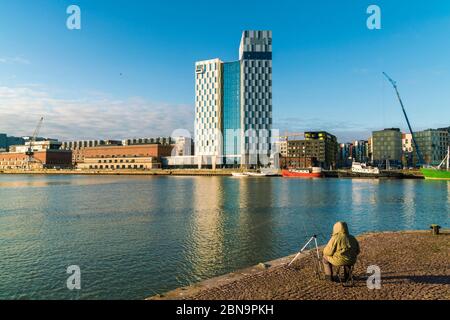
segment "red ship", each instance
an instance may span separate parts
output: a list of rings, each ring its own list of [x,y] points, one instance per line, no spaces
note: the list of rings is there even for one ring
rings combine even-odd
[[[323,176],[322,169],[319,167],[311,167],[313,168],[299,169],[286,169],[282,170],[282,176],[285,177],[289,177],[310,178],[322,178]]]

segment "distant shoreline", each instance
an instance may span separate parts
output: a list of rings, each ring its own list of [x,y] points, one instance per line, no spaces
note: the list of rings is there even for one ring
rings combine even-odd
[[[97,170],[53,169],[44,169],[42,170],[33,170],[29,171],[19,170],[0,170],[0,175],[57,175],[79,175],[120,176],[118,175],[125,176],[230,176],[231,178],[233,172],[242,172],[242,169],[218,169],[214,170],[210,169],[166,169],[144,170]],[[371,176],[351,173],[349,170],[339,170],[325,171],[325,178],[363,179],[424,179],[423,175],[418,171],[410,170],[386,171],[382,171],[379,176]],[[256,171],[254,170],[244,170],[247,171]],[[263,177],[267,179],[272,177]]]
[[[232,173],[238,170],[209,170],[205,169],[197,170],[182,169],[172,170],[161,170],[163,169],[155,170],[105,170],[101,171],[95,170],[68,170],[64,169],[58,170],[52,170],[36,170],[32,171],[14,170],[0,170],[0,174],[23,175],[90,175],[109,176],[113,175],[134,176],[232,176]]]

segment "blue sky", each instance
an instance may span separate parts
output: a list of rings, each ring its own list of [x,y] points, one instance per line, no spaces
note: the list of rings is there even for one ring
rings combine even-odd
[[[342,142],[358,138],[368,138],[371,130],[387,127],[407,128],[393,90],[380,73],[385,70],[397,81],[414,129],[450,126],[450,2],[446,0],[422,1],[380,1],[376,0],[320,1],[172,1],[38,0],[0,1],[0,131],[13,135],[30,135],[40,115],[46,118],[41,134],[62,139],[117,138],[168,135],[176,128],[193,129],[194,109],[194,62],[198,60],[220,57],[223,61],[236,60],[242,29],[273,29],[273,91],[274,127],[281,130],[298,131],[324,129],[336,134]],[[366,9],[371,4],[378,4],[382,13],[382,30],[369,30],[366,26]],[[81,7],[82,29],[70,31],[66,27],[66,9],[71,3]]]

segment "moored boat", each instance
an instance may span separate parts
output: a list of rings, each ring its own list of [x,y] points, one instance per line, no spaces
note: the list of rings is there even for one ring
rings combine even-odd
[[[319,167],[310,167],[312,168],[298,169],[283,169],[282,172],[282,176],[285,177],[290,177],[309,178],[319,178],[323,177],[323,173],[321,168]]]
[[[433,168],[421,168],[420,170],[426,179],[433,180],[450,180],[450,172],[449,170],[445,170]]]
[[[240,172],[234,172],[233,171],[232,176],[237,177],[265,177],[280,176],[279,171],[278,169],[266,168],[262,168],[256,171]]]
[[[263,168],[259,170],[261,171],[260,172],[265,174],[265,175],[269,177],[280,176],[280,170],[275,168]]]
[[[246,173],[238,172],[232,172],[232,176],[235,177],[247,177],[248,175]]]
[[[264,177],[268,175],[262,172],[246,172],[244,173],[248,176],[255,177]]]
[[[435,167],[425,168],[421,168],[420,170],[426,179],[433,180],[450,180],[450,147],[449,145],[446,157],[444,158],[439,166]],[[442,169],[442,168],[445,162],[446,164],[445,168]]]
[[[380,172],[379,168],[368,166],[364,163],[354,162],[352,163],[352,167],[351,169],[352,173],[362,174],[367,175],[378,175],[381,173]]]

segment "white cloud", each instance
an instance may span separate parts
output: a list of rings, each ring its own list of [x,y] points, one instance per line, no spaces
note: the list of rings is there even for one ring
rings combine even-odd
[[[56,97],[40,86],[0,87],[0,132],[5,132],[11,135],[31,135],[40,116],[44,116],[44,123],[41,130],[41,136],[58,138],[62,140],[83,139],[118,139],[136,137],[166,136],[171,134],[173,130],[181,128],[192,131],[194,118],[194,108],[189,105],[173,105],[162,103],[154,103],[140,97],[133,97],[122,100],[100,95],[87,94],[85,98],[72,99]]]
[[[5,64],[23,64],[27,65],[32,63],[31,62],[23,57],[18,56],[16,57],[0,57],[0,63]]]
[[[320,118],[310,118],[291,117],[287,118],[279,118],[274,121],[274,127],[278,127],[283,134],[285,130],[292,132],[319,131],[324,130],[336,136],[340,142],[345,142],[369,138],[374,128],[363,127],[359,124],[355,123],[350,120],[346,121]]]

